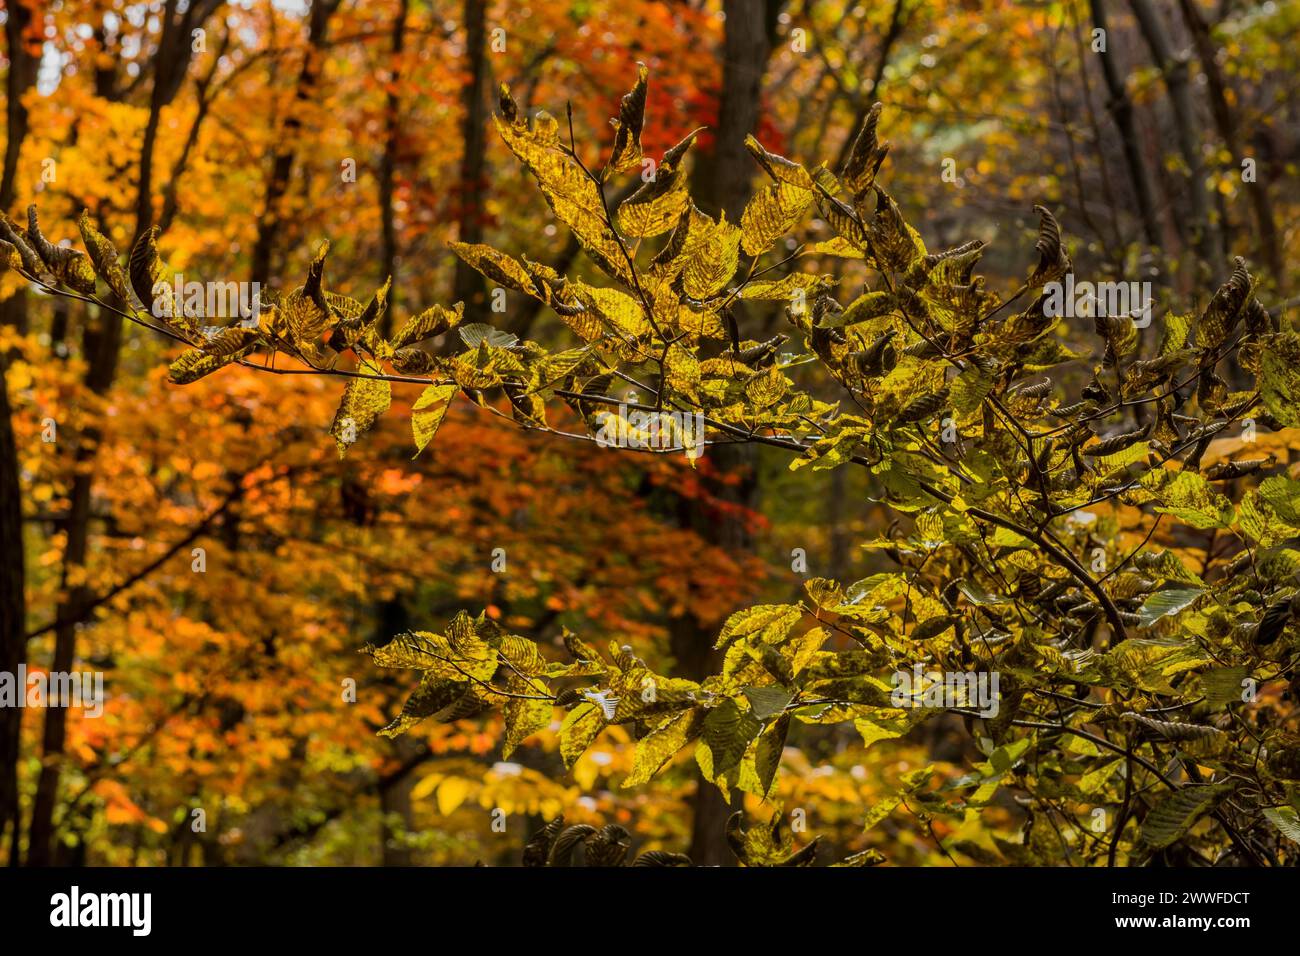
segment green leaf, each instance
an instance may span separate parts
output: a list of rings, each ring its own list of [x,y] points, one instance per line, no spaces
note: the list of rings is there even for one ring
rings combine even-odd
[[[1149,845],[1156,848],[1166,848],[1181,839],[1200,818],[1211,810],[1232,788],[1231,784],[1195,785],[1185,786],[1167,796],[1148,813],[1141,826],[1141,838]]]
[[[749,702],[754,716],[761,721],[766,721],[769,717],[781,713],[793,698],[793,693],[784,687],[778,686],[768,686],[764,687],[747,687],[742,690]]]
[[[704,722],[703,729],[703,743],[711,753],[711,772],[709,779],[714,780],[725,775],[739,764],[748,747],[761,730],[761,724],[751,711],[741,708],[734,699],[729,699],[711,710]]]
[[[889,816],[902,802],[902,796],[897,794],[890,797],[877,800],[868,810],[864,818],[864,832],[869,830]]]
[[[1266,337],[1261,343],[1258,385],[1266,410],[1285,425],[1292,427],[1300,426],[1300,336],[1293,332],[1287,332]]]
[[[1263,814],[1283,835],[1293,842],[1300,844],[1300,817],[1295,808],[1290,807],[1264,808]]]
[[[771,794],[782,757],[791,719],[790,714],[784,714],[760,735],[754,747],[753,760],[754,772],[759,785],[756,792],[765,799]]]
[[[901,787],[888,796],[878,800],[867,812],[864,819],[864,832],[870,829],[890,815],[905,799],[918,791],[927,784],[934,770],[932,764],[903,775]]]
[[[1101,791],[1124,764],[1124,759],[1121,758],[1105,763],[1082,775],[1078,785],[1081,792],[1086,795],[1093,795]]]
[[[1276,516],[1286,524],[1293,528],[1300,528],[1300,481],[1284,476],[1275,476],[1262,481],[1257,490],[1258,497],[1266,502]]]
[[[1211,705],[1219,706],[1241,702],[1245,679],[1250,675],[1250,667],[1244,666],[1216,668],[1203,672],[1200,676],[1201,689],[1207,700]]]
[[[1215,490],[1205,478],[1191,471],[1180,471],[1176,473],[1164,470],[1156,470],[1143,477],[1141,484],[1153,493],[1162,503],[1164,507],[1157,507],[1155,511],[1172,514],[1196,529],[1226,528],[1233,516],[1233,506],[1226,497]]]
[[[1202,588],[1188,587],[1173,587],[1151,593],[1137,612],[1141,619],[1141,626],[1148,627],[1163,617],[1175,615],[1192,606],[1204,592]]]

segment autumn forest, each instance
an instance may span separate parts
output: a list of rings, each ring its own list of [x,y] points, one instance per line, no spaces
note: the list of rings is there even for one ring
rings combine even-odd
[[[0,862],[13,866],[962,867],[1288,867],[1300,862],[1300,159],[1300,5],[1291,0],[862,0],[3,0],[4,143],[0,230]]]

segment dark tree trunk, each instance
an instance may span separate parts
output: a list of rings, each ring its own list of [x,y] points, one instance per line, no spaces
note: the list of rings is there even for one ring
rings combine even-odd
[[[757,169],[743,142],[756,129],[761,109],[761,90],[776,23],[783,0],[766,0],[758,17],[752,0],[726,0],[723,81],[717,129],[712,153],[700,155],[692,177],[697,206],[713,216],[725,212],[728,220],[737,224],[752,192]],[[694,800],[690,856],[699,865],[729,865],[735,862],[725,840],[725,823],[732,810],[719,791],[697,773],[697,791]],[[714,480],[708,483],[709,494],[752,510],[757,505],[756,450],[750,445],[715,447],[707,456],[721,478],[738,475],[739,481]],[[717,666],[717,655],[711,650],[716,634],[687,613],[671,622],[672,649],[679,675],[700,680]],[[706,541],[738,554],[751,550],[752,543],[743,518],[707,512],[698,499],[682,501],[682,524],[696,529]]]
[[[1193,244],[1215,284],[1222,280],[1226,267],[1226,260],[1221,229],[1212,221],[1205,181],[1205,170],[1198,133],[1199,128],[1191,95],[1186,58],[1174,51],[1165,22],[1150,0],[1129,0],[1143,36],[1150,50],[1154,63],[1161,72],[1170,100],[1179,150],[1188,171],[1186,182],[1192,221]]]
[[[464,23],[468,74],[462,95],[463,116],[462,131],[463,146],[457,199],[458,241],[478,244],[483,238],[483,220],[482,205],[485,171],[485,123],[487,114],[486,3],[481,0],[464,0]],[[467,320],[481,321],[486,308],[484,284],[479,273],[457,258],[454,275],[453,300],[465,302]]]
[[[5,379],[8,357],[0,353],[0,543],[4,549],[0,556],[0,670],[16,674],[18,666],[26,661],[25,555],[23,537],[19,459],[12,424],[12,413]],[[0,211],[8,213],[15,197],[15,184],[21,148],[28,132],[28,114],[21,100],[35,82],[36,60],[29,54],[23,37],[30,24],[30,9],[22,4],[9,4],[5,27],[9,65],[6,81],[6,144],[0,183]],[[22,708],[0,708],[0,850],[9,839],[9,862],[16,862],[18,853],[19,815],[17,780]],[[0,325],[11,325],[20,329],[26,328],[26,294],[20,290],[0,305]]]
[[[12,424],[6,378],[7,358],[0,353],[0,540],[3,544],[0,575],[0,671],[15,674],[26,659],[25,561],[18,456]],[[10,841],[9,861],[17,862],[19,826],[17,783],[22,707],[0,707],[0,848],[7,837]]]
[[[405,45],[406,25],[410,0],[400,0],[392,31],[392,75],[388,78],[389,90],[387,97],[385,145],[379,172],[379,198],[382,228],[382,251],[379,284],[396,275],[398,253],[394,205],[395,179],[401,135],[401,99],[397,88],[401,78],[401,60]],[[387,308],[382,319],[382,335],[387,338],[391,336],[393,326],[398,288],[395,280],[389,289]]]
[[[314,0],[310,10],[308,42],[296,84],[294,100],[283,123],[273,162],[251,260],[251,280],[270,288],[274,246],[284,214],[283,205],[297,153],[298,137],[302,127],[302,114],[312,97],[319,79],[330,17],[338,7],[340,0]]]
[[[1192,36],[1206,81],[1212,113],[1219,136],[1235,164],[1243,161],[1236,123],[1230,105],[1226,79],[1218,63],[1218,52],[1208,24],[1193,0],[1179,0],[1184,19]],[[1245,184],[1255,220],[1258,246],[1263,260],[1273,274],[1279,293],[1284,295],[1285,269],[1274,213],[1269,196],[1269,181],[1263,168],[1258,168],[1256,182]]]
[[[1108,95],[1107,108],[1119,132],[1122,151],[1147,243],[1155,248],[1162,244],[1160,225],[1155,210],[1154,195],[1148,171],[1142,156],[1133,113],[1133,107],[1127,91],[1124,72],[1117,63],[1118,53],[1108,45],[1107,52],[1098,54]],[[1104,0],[1090,0],[1093,25],[1109,35]]]

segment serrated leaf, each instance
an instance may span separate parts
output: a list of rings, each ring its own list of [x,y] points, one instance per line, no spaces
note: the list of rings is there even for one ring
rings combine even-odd
[[[518,336],[512,333],[497,329],[484,323],[472,323],[459,326],[458,332],[463,342],[467,348],[477,348],[484,343],[491,347],[500,347],[511,346],[518,342]]]
[[[702,711],[698,708],[692,708],[670,718],[638,741],[632,770],[624,780],[621,786],[628,788],[648,782],[688,743],[699,735],[702,724]]]
[[[1202,816],[1211,811],[1221,798],[1233,788],[1231,784],[1213,785],[1189,785],[1169,794],[1151,809],[1143,821],[1141,827],[1141,839],[1149,845],[1158,849],[1167,847],[1181,839]]]
[[[599,734],[606,722],[601,711],[595,704],[585,702],[575,706],[564,718],[559,735],[561,755],[566,769],[570,769]]]
[[[451,680],[431,672],[426,672],[422,677],[419,687],[408,697],[399,716],[377,733],[381,736],[394,738],[403,734],[413,726],[449,707],[464,696],[468,688],[468,682]]]
[[[1279,832],[1294,843],[1300,844],[1300,816],[1294,807],[1276,807],[1274,808],[1267,808],[1262,811],[1265,818],[1276,827]]]
[[[832,288],[835,284],[833,277],[813,273],[795,272],[773,280],[755,280],[748,283],[741,290],[740,297],[748,300],[791,301],[798,292],[810,298],[819,290]]]
[[[120,263],[120,258],[116,248],[110,240],[99,232],[91,221],[87,211],[83,210],[77,222],[95,273],[122,302],[132,305],[135,301],[130,289],[126,274]]]
[[[757,605],[732,614],[726,621],[715,644],[715,649],[723,648],[736,639],[753,635],[759,635],[758,639],[765,643],[778,644],[796,624],[802,615],[802,608],[794,605]]]
[[[728,699],[711,710],[705,719],[702,731],[702,745],[708,748],[711,760],[709,779],[714,781],[727,774],[739,764],[750,744],[762,729],[762,725],[752,712],[739,706],[734,699]]]
[[[1137,613],[1141,618],[1141,626],[1148,627],[1163,617],[1178,614],[1192,605],[1204,593],[1203,589],[1194,587],[1173,587],[1157,591],[1149,595]]]
[[[194,323],[184,315],[181,304],[176,301],[172,284],[168,280],[168,270],[157,251],[158,226],[154,226],[144,232],[139,238],[131,252],[129,259],[129,277],[131,286],[136,296],[150,315],[176,325],[193,329]]]
[[[640,162],[642,154],[641,137],[646,106],[649,70],[644,64],[638,63],[638,77],[634,88],[622,98],[619,117],[611,121],[615,129],[615,139],[610,164],[611,170],[622,171],[634,167]]]
[[[1170,472],[1162,469],[1148,473],[1141,480],[1141,484],[1155,495],[1162,504],[1154,510],[1173,515],[1196,529],[1225,528],[1232,519],[1233,511],[1231,502],[1214,488],[1205,478],[1191,471]]]
[[[682,274],[685,293],[693,299],[704,300],[718,293],[734,276],[738,267],[741,230],[726,221],[725,214],[720,222],[706,221],[707,225],[700,229],[699,239],[693,245]]]
[[[464,303],[458,303],[451,309],[436,305],[414,316],[410,317],[390,343],[394,349],[403,348],[443,333],[457,326],[463,320],[464,310]]]
[[[513,696],[507,697],[502,707],[505,724],[503,757],[507,758],[528,737],[546,728],[551,723],[553,706],[552,701],[534,698],[540,696],[545,687],[536,682],[528,680],[518,674],[511,674],[506,685],[506,690]]]
[[[523,265],[513,258],[487,245],[456,242],[451,242],[450,247],[456,255],[490,281],[536,298],[537,292],[532,278]]]
[[[793,185],[787,182],[776,182],[757,191],[748,202],[741,218],[742,246],[747,255],[755,257],[770,249],[774,243],[797,225],[813,202],[813,193],[808,189]]]
[[[763,687],[747,687],[743,689],[743,693],[750,703],[752,712],[757,719],[764,721],[773,716],[782,712],[793,698],[793,692],[784,687],[778,686],[767,686]]]
[[[618,226],[626,235],[641,238],[658,236],[670,230],[678,223],[690,202],[686,173],[675,170],[666,170],[661,167],[657,172],[657,178],[647,183],[621,203],[617,211]]]
[[[377,421],[391,404],[391,385],[387,380],[366,377],[350,379],[329,431],[335,438],[340,458],[344,457],[349,447]],[[359,372],[369,376],[382,374],[382,368],[368,360],[363,360],[359,366]]]
[[[199,348],[188,349],[170,364],[168,375],[169,381],[178,385],[189,384],[223,367],[239,360],[253,350],[250,346],[240,351],[223,355],[209,355]]]
[[[1292,332],[1270,335],[1261,343],[1260,366],[1258,385],[1266,410],[1284,424],[1291,427],[1300,426],[1300,335]]]

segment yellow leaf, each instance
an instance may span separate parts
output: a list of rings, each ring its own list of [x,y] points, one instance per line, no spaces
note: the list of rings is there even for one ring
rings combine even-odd
[[[391,384],[385,380],[366,377],[351,378],[329,431],[335,438],[340,458],[344,457],[349,446],[368,430],[388,408],[391,402]],[[382,374],[381,369],[369,360],[364,360],[359,367],[359,372],[366,376]]]
[[[574,707],[564,718],[559,735],[561,755],[566,768],[571,768],[579,757],[597,736],[605,723],[601,710],[594,704],[585,702]]]
[[[691,740],[698,736],[702,722],[700,708],[695,707],[672,717],[641,739],[637,744],[633,769],[622,782],[622,787],[629,788],[649,781]]]
[[[450,777],[443,781],[437,790],[436,798],[439,811],[443,816],[448,816],[464,803],[469,795],[471,788],[470,782],[462,778]]]
[[[725,221],[725,212],[721,221],[707,220],[698,244],[694,244],[690,256],[686,261],[683,276],[684,288],[687,295],[696,300],[706,299],[720,291],[734,276],[738,265],[741,230]]]
[[[416,451],[414,458],[425,448],[435,435],[446,415],[457,388],[454,384],[428,386],[412,406],[411,424]]]
[[[814,199],[810,191],[785,182],[777,182],[756,192],[747,205],[742,215],[741,223],[743,248],[747,255],[756,256],[770,249],[776,241],[787,233],[800,221]]]
[[[615,131],[615,141],[609,167],[617,172],[634,167],[640,162],[642,154],[641,138],[647,97],[648,69],[643,63],[638,63],[638,79],[633,89],[622,98],[619,117],[612,121]]]
[[[666,232],[677,224],[690,201],[685,174],[674,170],[659,170],[659,179],[647,183],[620,205],[617,213],[620,229],[628,235],[639,237],[654,237]]]

